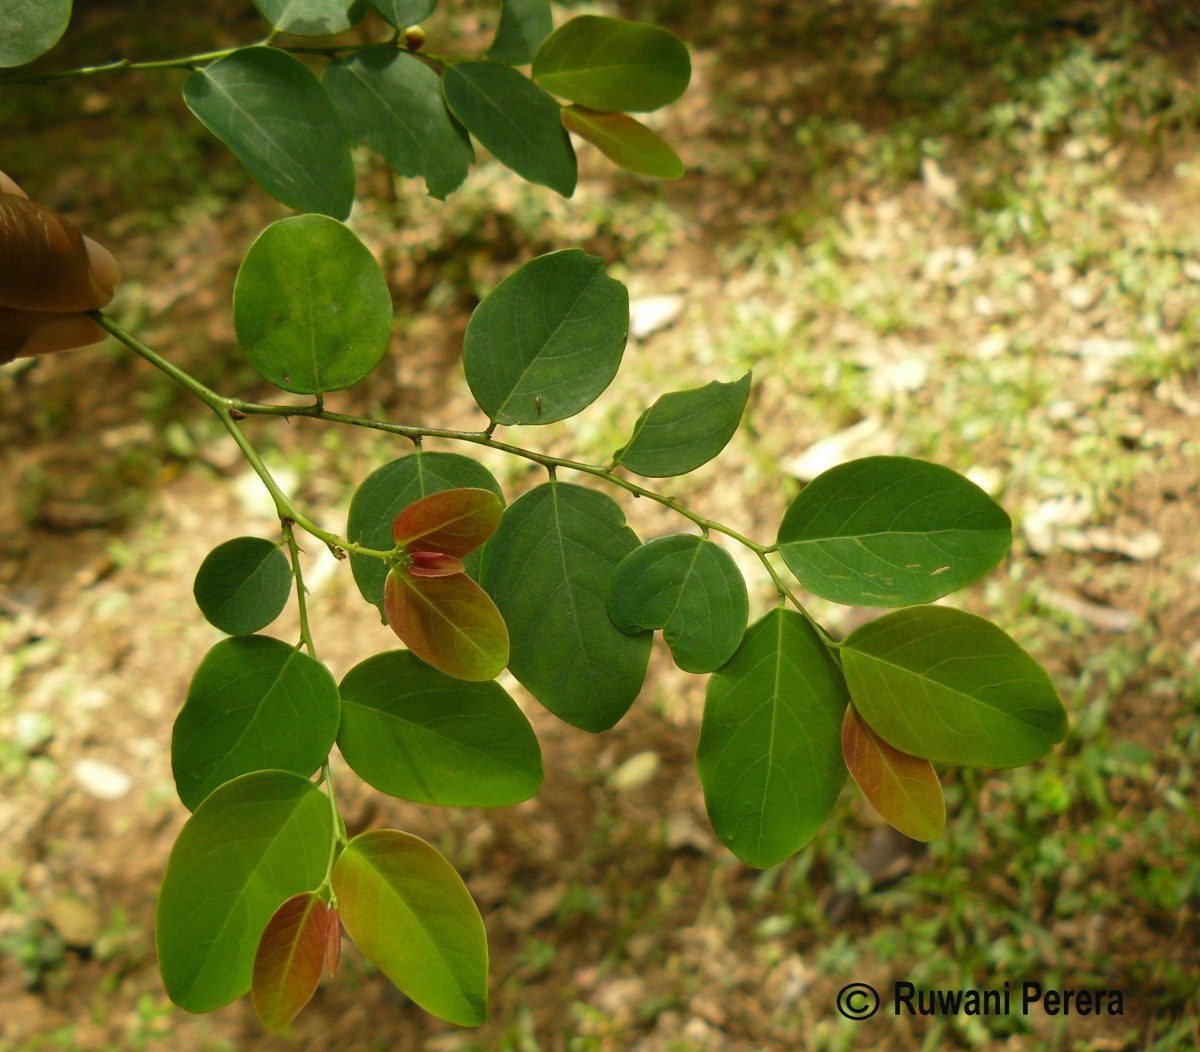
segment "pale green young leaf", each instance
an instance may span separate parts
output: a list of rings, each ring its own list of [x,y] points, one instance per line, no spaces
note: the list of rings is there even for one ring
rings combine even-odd
[[[344,926],[359,950],[416,1004],[436,1017],[461,1026],[478,1026],[486,1021],[488,957],[484,922],[461,877],[437,850],[416,836],[393,830],[371,830],[353,838],[339,857],[333,872],[333,886]]]
[[[1063,704],[1047,672],[1005,632],[986,619],[946,606],[919,606],[889,614],[854,631],[841,648],[842,665],[853,702],[866,723],[887,743],[906,753],[935,762],[984,767],[1011,767],[1026,764],[1044,755],[1067,734],[1067,718]]]
[[[549,92],[594,110],[615,113],[653,111],[679,98],[688,87],[692,64],[686,47],[673,33],[659,26],[594,15],[583,15],[569,20],[544,41],[533,59],[532,78]]]
[[[258,942],[272,915],[290,896],[317,888],[324,878],[334,831],[328,798],[305,777],[285,771],[258,771],[230,781],[208,796],[182,828],[171,851],[155,914],[155,938],[159,968],[168,997],[189,1012],[208,1012],[236,999],[250,990]]]

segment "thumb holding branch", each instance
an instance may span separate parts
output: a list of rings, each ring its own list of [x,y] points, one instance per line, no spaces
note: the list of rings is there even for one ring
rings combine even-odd
[[[14,181],[0,171],[0,365],[18,356],[40,355],[102,342],[107,333],[83,313],[107,305],[120,278],[120,268],[110,251],[82,234],[74,223],[53,210],[30,200]]]

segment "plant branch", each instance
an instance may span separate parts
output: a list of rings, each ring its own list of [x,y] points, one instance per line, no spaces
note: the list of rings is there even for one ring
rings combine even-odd
[[[170,377],[206,404],[218,417],[271,495],[280,520],[288,519],[327,545],[336,557],[343,558],[347,552],[387,560],[392,553],[369,548],[347,540],[322,528],[301,512],[273,478],[261,457],[237,423],[234,413],[239,411],[236,400],[224,397],[160,355],[100,311],[87,312],[104,329],[140,356]]]
[[[282,530],[289,550],[292,572],[295,581],[300,627],[301,642],[305,647],[310,657],[316,658],[315,647],[308,618],[307,599],[307,592],[300,563],[300,549],[295,537],[294,524],[289,518],[282,518],[281,522]]]

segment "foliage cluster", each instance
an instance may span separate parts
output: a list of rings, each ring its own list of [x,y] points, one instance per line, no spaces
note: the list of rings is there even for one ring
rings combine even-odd
[[[644,411],[607,465],[559,458],[501,441],[498,428],[568,420],[598,400],[621,367],[629,324],[629,293],[599,259],[574,248],[535,257],[498,284],[473,312],[462,346],[467,383],[487,423],[480,431],[454,431],[353,417],[326,409],[324,395],[357,384],[383,359],[391,337],[391,302],[381,269],[344,220],[355,198],[351,138],[369,144],[399,175],[423,177],[430,194],[443,198],[466,178],[476,140],[522,177],[570,196],[577,174],[568,131],[591,140],[623,168],[661,179],[682,174],[672,149],[628,113],[657,109],[680,97],[691,73],[686,47],[663,28],[595,16],[575,17],[554,31],[546,0],[504,0],[497,36],[482,59],[419,53],[434,0],[370,0],[394,30],[390,41],[370,46],[279,46],[278,34],[336,35],[366,13],[363,2],[256,0],[274,30],[264,43],[131,68],[193,68],[182,90],[189,109],[234,152],[261,187],[300,214],[268,226],[243,260],[234,293],[233,320],[247,362],[274,386],[315,400],[302,406],[261,403],[220,395],[99,314],[106,329],[200,398],[217,414],[267,488],[282,522],[279,543],[245,536],[218,545],[198,570],[194,595],[203,614],[227,635],[200,662],[172,732],[172,765],[181,802],[192,812],[173,849],[156,911],[159,964],[169,996],[189,1011],[209,1011],[250,991],[264,1026],[287,1026],[338,960],[342,925],[369,960],[421,1007],[453,1024],[480,1025],[487,1015],[487,949],[482,919],[461,878],[437,849],[405,831],[372,829],[350,839],[337,806],[329,760],[335,745],[351,771],[382,793],[427,804],[496,807],[530,798],[542,784],[542,754],[527,717],[496,678],[504,669],[563,722],[596,734],[620,722],[642,690],[654,631],[661,630],[680,669],[710,676],[695,761],[714,832],[747,865],[766,868],[792,856],[816,835],[850,774],[886,821],[917,840],[936,837],[946,816],[935,764],[1016,767],[1042,756],[1066,735],[1066,712],[1047,673],[994,623],[935,601],[980,579],[1002,560],[1013,538],[1009,517],[980,487],[945,467],[906,457],[866,457],[822,473],[791,502],[770,545],[754,541],[633,479],[681,478],[718,456],[739,427],[750,394],[751,374],[664,394]],[[378,468],[356,489],[344,537],[313,523],[282,490],[238,424],[249,415],[302,416],[394,433],[416,449]],[[315,654],[296,528],[347,558],[363,600],[374,605],[406,647],[369,656],[337,683]],[[421,449],[428,435],[489,448],[543,465],[549,478],[509,503],[489,470],[470,457]],[[666,505],[692,528],[642,543],[606,492],[558,479],[567,470]],[[52,45],[61,29],[50,4],[8,13],[6,64],[22,64]],[[793,594],[777,562],[810,594],[844,605],[892,609],[837,642]],[[779,602],[748,627],[749,594],[736,564],[714,534],[748,548],[775,581]],[[262,634],[295,592],[302,636],[295,646]],[[328,59],[320,80],[297,55]]]

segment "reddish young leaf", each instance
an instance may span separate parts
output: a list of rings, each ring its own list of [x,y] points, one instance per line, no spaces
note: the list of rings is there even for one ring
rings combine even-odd
[[[325,963],[331,977],[335,975],[340,962],[342,940],[340,919],[336,911],[330,910],[328,914],[327,937],[325,949]]]
[[[443,577],[416,577],[403,568],[389,572],[385,589],[385,611],[389,626],[415,655],[446,674],[463,680],[482,681],[493,679],[507,664],[509,657],[509,636],[504,620],[488,595],[466,573]]]
[[[493,493],[484,489],[461,488],[437,492],[412,503],[397,515],[393,524],[394,540],[411,554],[430,552],[461,558],[482,545],[498,527],[503,511],[503,502]]]
[[[465,568],[461,560],[449,555],[428,551],[417,551],[412,554],[412,562],[407,571],[414,577],[444,577],[465,572]]]
[[[883,740],[869,727],[851,704],[847,706],[842,726],[842,745],[846,766],[867,799],[882,817],[901,833],[915,840],[929,841],[941,834],[945,820],[945,807],[940,782],[930,762],[900,751]]]
[[[254,965],[251,991],[255,1009],[264,1027],[272,1031],[281,1029],[294,1019],[316,990],[326,958],[330,920],[337,923],[329,908],[315,893],[305,892],[289,898],[273,915],[261,937]]]

